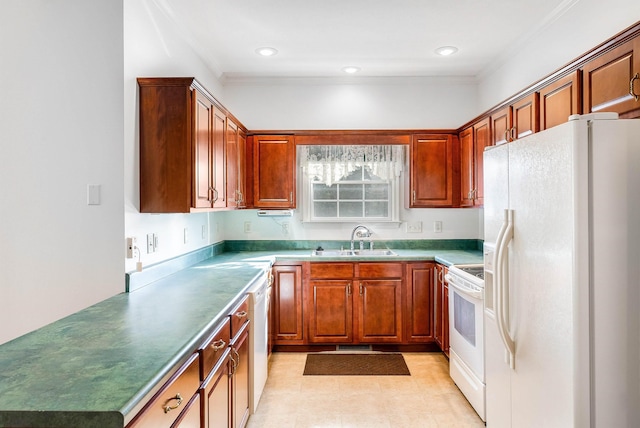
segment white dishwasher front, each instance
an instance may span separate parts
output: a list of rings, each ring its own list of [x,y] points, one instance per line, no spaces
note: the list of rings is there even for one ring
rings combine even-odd
[[[268,371],[268,307],[270,290],[267,271],[264,276],[260,278],[248,292],[249,296],[249,318],[251,322],[249,337],[250,366],[249,367],[249,389],[250,395],[249,405],[251,415],[256,412],[262,392],[266,383]]]

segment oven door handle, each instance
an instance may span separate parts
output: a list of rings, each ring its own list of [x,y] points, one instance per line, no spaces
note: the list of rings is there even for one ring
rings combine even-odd
[[[446,275],[450,278],[447,278],[449,282],[449,285],[457,290],[462,294],[470,297],[476,300],[478,300],[482,301],[483,299],[483,291],[468,289],[470,288],[463,287],[455,283],[455,279],[452,281],[449,275]]]

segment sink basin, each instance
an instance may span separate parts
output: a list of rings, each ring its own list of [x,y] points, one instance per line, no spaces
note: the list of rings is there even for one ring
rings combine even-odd
[[[397,253],[391,250],[387,249],[380,249],[368,250],[355,250],[354,251],[348,250],[313,250],[312,255],[314,256],[337,257],[352,257],[359,256],[363,257],[380,256],[397,256]]]

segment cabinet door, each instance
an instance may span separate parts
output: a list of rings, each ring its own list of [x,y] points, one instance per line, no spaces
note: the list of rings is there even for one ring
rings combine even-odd
[[[230,400],[231,396],[230,389],[230,348],[227,348],[224,356],[213,370],[204,382],[204,428],[230,428]]]
[[[401,302],[402,290],[402,280],[361,280],[358,286],[359,294],[358,323],[359,331],[358,338],[360,342],[373,343],[399,343],[402,339],[402,306]]]
[[[511,140],[521,138],[539,131],[539,102],[538,93],[533,93],[528,96],[516,102],[511,106],[512,118],[512,123]]]
[[[238,208],[247,208],[246,195],[246,185],[247,179],[246,180],[247,169],[246,164],[247,142],[246,144],[247,139],[246,135],[243,130],[239,130],[238,135],[238,169],[237,173],[238,177]]]
[[[226,124],[226,160],[225,164],[226,168],[226,193],[227,197],[226,206],[232,208],[236,208],[240,205],[239,188],[239,151],[238,128],[236,124],[227,117]]]
[[[434,302],[433,298],[434,286],[433,280],[434,276],[434,263],[408,263],[405,288],[406,298],[405,321],[406,326],[405,331],[405,341],[412,343],[418,343],[433,342],[434,338]]]
[[[581,70],[577,71],[546,86],[539,91],[540,109],[540,129],[545,130],[563,123],[567,122],[570,115],[581,113]]]
[[[213,175],[212,189],[213,195],[213,208],[222,208],[226,207],[225,170],[225,139],[226,117],[222,112],[214,108],[213,113],[212,155],[212,165]]]
[[[640,38],[637,37],[601,56],[587,63],[583,68],[583,113],[600,112],[616,112],[625,118],[640,117],[640,96],[637,100],[630,92],[632,80],[640,71]],[[634,94],[640,94],[640,79],[636,79],[633,83]]]
[[[483,206],[484,198],[484,188],[483,184],[484,180],[483,171],[483,156],[485,148],[491,145],[491,137],[490,118],[486,118],[473,126],[474,138],[473,137],[474,147],[474,177],[473,200],[474,206]]]
[[[170,428],[202,428],[201,411],[201,396],[198,392],[198,394],[194,395],[176,421]]]
[[[213,181],[212,169],[213,165],[212,137],[213,135],[213,106],[211,102],[197,90],[193,90],[195,102],[194,109],[194,119],[195,123],[194,138],[195,159],[194,182],[194,207],[199,208],[208,208],[212,207],[213,199],[212,185]]]
[[[351,280],[310,280],[309,287],[308,305],[309,309],[309,341],[319,343],[349,343],[353,341],[353,285]]]
[[[254,160],[253,164],[254,172],[254,207],[259,208],[280,208],[284,209],[295,208],[295,172],[295,145],[293,136],[254,136],[253,140]]]
[[[288,266],[277,265],[273,267],[274,282],[273,289],[274,296],[273,321],[273,326],[272,330],[276,344],[295,344],[303,342],[303,316],[302,305],[303,301],[302,290],[302,265]]]
[[[474,146],[473,135],[474,137],[473,127],[469,127],[461,132],[459,136],[460,146],[460,151],[461,167],[460,171],[461,181],[460,206],[463,207],[473,206],[474,175]]]
[[[498,145],[508,143],[510,139],[510,131],[512,126],[511,117],[512,119],[511,107],[509,106],[495,112],[491,116],[491,145]]]
[[[446,134],[435,134],[431,135],[414,135],[411,145],[410,154],[411,163],[410,172],[410,208],[429,207],[448,207],[453,206],[454,185],[454,161],[454,137]]]
[[[246,324],[246,328],[239,334],[239,336],[232,346],[232,352],[235,356],[233,365],[232,384],[232,426],[235,428],[242,428],[246,426],[249,416],[249,339],[249,324]]]

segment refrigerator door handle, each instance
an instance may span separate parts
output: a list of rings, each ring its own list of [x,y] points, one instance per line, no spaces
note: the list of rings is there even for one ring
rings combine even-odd
[[[507,263],[508,251],[507,247],[513,238],[513,210],[504,209],[504,215],[505,219],[499,235],[499,239],[496,244],[497,250],[494,254],[495,262],[494,293],[496,317],[498,329],[502,340],[507,350],[509,366],[515,370],[515,342],[510,335],[509,328],[509,299],[508,292],[509,288],[508,279],[508,274],[506,269]]]

